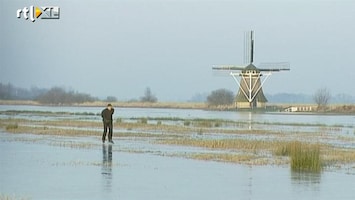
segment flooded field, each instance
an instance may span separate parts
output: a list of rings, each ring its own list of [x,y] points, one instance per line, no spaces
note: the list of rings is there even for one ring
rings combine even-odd
[[[355,131],[355,116],[283,114],[279,113],[267,113],[261,114],[194,110],[117,108],[115,114],[114,145],[101,144],[101,118],[98,114],[102,108],[86,107],[0,106],[0,199],[141,199],[355,199]],[[273,153],[275,147],[294,140],[312,143],[320,145],[324,166],[322,171],[318,173],[291,171],[289,157],[277,156]],[[227,141],[235,141],[232,145]]]

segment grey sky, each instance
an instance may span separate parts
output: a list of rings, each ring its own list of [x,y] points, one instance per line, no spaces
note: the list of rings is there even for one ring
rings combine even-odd
[[[127,100],[141,96],[148,85],[160,100],[187,100],[196,93],[209,92],[215,89],[224,88],[236,91],[237,86],[231,76],[216,76],[211,69],[214,64],[243,64],[243,40],[244,32],[251,29],[255,31],[255,64],[265,62],[288,61],[291,65],[291,71],[276,73],[265,83],[264,92],[273,94],[281,92],[312,94],[319,87],[328,87],[333,94],[344,93],[355,95],[354,77],[355,73],[355,1],[280,1],[138,1],[50,1],[20,1],[0,0],[0,82],[13,84],[22,87],[36,86],[49,88],[53,86],[62,86],[101,97],[112,95],[120,99]],[[60,20],[38,20],[33,23],[16,17],[16,10],[31,5],[56,5],[60,7]]]

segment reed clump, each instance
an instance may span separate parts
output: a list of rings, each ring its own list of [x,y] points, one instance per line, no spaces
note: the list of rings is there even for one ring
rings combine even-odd
[[[297,141],[293,141],[295,142],[290,142],[284,145],[278,146],[274,152],[275,155],[284,156],[289,156],[290,158],[291,169],[295,171],[316,172],[320,172],[322,169],[322,160],[320,154],[320,145],[318,144],[312,144],[304,143]]]

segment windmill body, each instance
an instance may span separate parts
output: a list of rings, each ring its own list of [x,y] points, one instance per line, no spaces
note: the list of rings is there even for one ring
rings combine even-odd
[[[236,96],[236,107],[239,108],[246,108],[265,107],[266,105],[267,100],[263,92],[262,87],[261,77],[262,75],[260,71],[252,64],[250,64],[243,70],[239,73],[231,74],[234,78],[234,76],[239,76],[239,79],[235,79],[238,81],[239,85],[239,89]]]
[[[266,108],[267,100],[263,92],[262,86],[263,86],[265,82],[272,73],[284,70],[289,70],[289,64],[285,62],[275,63],[266,63],[262,65],[269,68],[258,68],[253,64],[254,46],[254,40],[253,31],[246,34],[246,38],[244,46],[246,54],[244,58],[250,61],[248,65],[244,67],[241,67],[233,65],[220,65],[216,67],[213,67],[213,70],[218,70],[229,71],[231,76],[234,78],[239,87],[236,97],[236,107],[240,109]],[[250,38],[250,40],[247,39]]]

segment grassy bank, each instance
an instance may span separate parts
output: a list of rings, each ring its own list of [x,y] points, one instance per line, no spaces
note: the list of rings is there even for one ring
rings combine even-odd
[[[183,109],[194,109],[211,110],[234,111],[251,111],[249,110],[237,110],[234,105],[220,106],[209,107],[206,103],[200,102],[157,102],[153,103],[147,102],[131,102],[121,101],[115,102],[97,101],[89,102],[77,104],[63,105],[52,105],[55,106],[67,106],[100,107],[105,107],[108,103],[112,103],[114,107],[129,108],[160,108]],[[313,114],[311,113],[324,114],[355,114],[355,104],[330,104],[326,110],[327,111],[319,112],[315,111],[313,112],[302,112],[305,113]],[[255,112],[282,111],[287,107],[294,106],[303,106],[316,108],[316,104],[284,104],[280,103],[278,104],[270,104],[266,110],[262,109],[252,110]],[[44,106],[49,106],[46,104],[41,104],[36,101],[24,100],[0,100],[0,105],[21,105]]]
[[[106,107],[107,103],[112,103],[114,107],[133,108],[164,108],[185,109],[206,109],[208,108],[206,103],[183,102],[158,102],[154,103],[146,102],[122,102],[124,101],[116,102],[96,101],[94,102],[89,102],[77,104],[63,105],[54,105],[57,106],[77,106],[98,107]],[[41,104],[36,101],[24,100],[0,100],[0,105],[22,105],[45,106],[48,104]]]

